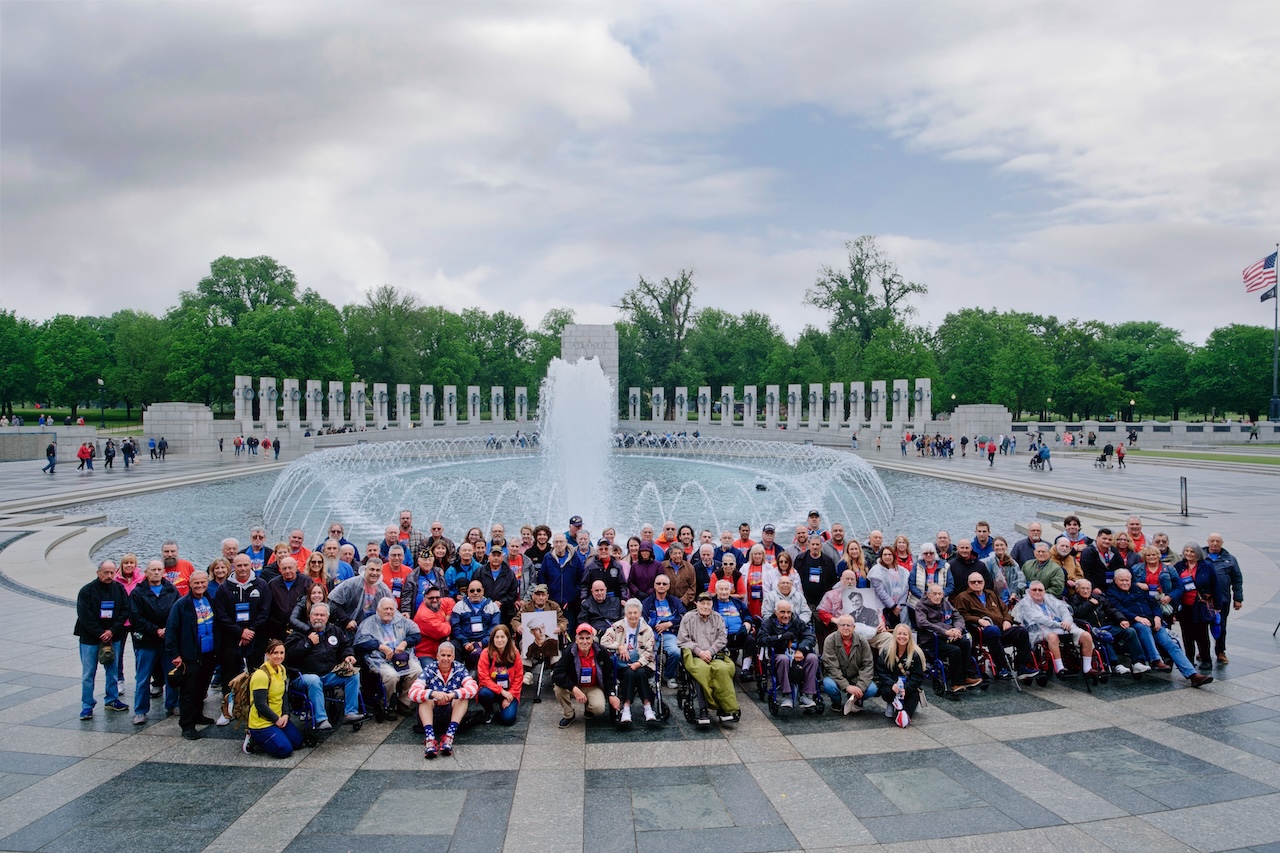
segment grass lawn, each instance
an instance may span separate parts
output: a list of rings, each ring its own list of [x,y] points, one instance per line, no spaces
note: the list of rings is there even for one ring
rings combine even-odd
[[[1211,452],[1162,450],[1146,450],[1134,451],[1130,450],[1127,459],[1136,460],[1146,457],[1199,460],[1219,462],[1256,464],[1280,466],[1280,454]]]

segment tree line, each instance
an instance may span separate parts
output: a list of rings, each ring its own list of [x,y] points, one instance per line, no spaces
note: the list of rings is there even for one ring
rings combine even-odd
[[[1270,397],[1271,329],[1236,324],[1214,329],[1202,347],[1186,342],[1181,331],[1155,322],[1138,320],[1114,323],[970,307],[949,314],[937,328],[916,323],[913,298],[928,296],[926,285],[906,280],[872,236],[848,242],[844,265],[821,268],[802,300],[827,314],[826,328],[808,326],[791,342],[771,317],[755,310],[738,314],[698,305],[693,272],[638,283],[618,300],[621,388],[686,387],[756,386],[931,378],[934,412],[969,403],[1002,403],[1015,413],[1076,418],[1242,413],[1258,420]],[[367,293],[363,302],[337,307],[309,289],[301,289],[293,272],[268,256],[240,259],[224,257],[162,317],[126,309],[104,317],[57,316],[38,324],[0,308],[0,409],[11,415],[15,405],[36,401],[72,408],[97,402],[103,380],[108,405],[133,410],[162,400],[193,401],[221,408],[231,401],[235,375],[435,385],[528,386],[533,407],[550,359],[559,354],[561,330],[575,319],[572,309],[549,310],[536,328],[515,315],[472,308],[459,312],[421,303],[413,294],[386,284]]]

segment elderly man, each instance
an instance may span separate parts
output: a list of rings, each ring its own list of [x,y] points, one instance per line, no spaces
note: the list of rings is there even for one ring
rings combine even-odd
[[[339,628],[329,623],[329,605],[320,601],[312,606],[309,613],[310,633],[292,632],[286,642],[286,655],[289,665],[299,672],[298,680],[307,692],[313,711],[315,728],[322,731],[331,729],[324,696],[324,688],[342,686],[344,699],[344,722],[353,723],[366,718],[359,711],[359,677],[356,671],[357,661],[354,650],[345,633]],[[343,667],[345,674],[338,672],[339,665]]]
[[[501,621],[501,605],[485,596],[482,581],[472,580],[466,589],[466,597],[455,605],[450,616],[453,640],[461,663],[474,670],[478,664],[480,654],[489,642],[492,631]]]
[[[823,624],[834,624],[840,615],[851,612],[851,596],[858,595],[860,609],[862,602],[862,592],[858,585],[858,575],[853,569],[847,569],[841,574],[839,583],[826,593],[818,607],[818,616]]]
[[[267,560],[271,558],[272,552],[266,545],[267,534],[265,528],[255,525],[250,532],[251,544],[242,551],[250,557],[252,569],[255,573],[260,572]]]
[[[1217,599],[1214,604],[1220,616],[1220,631],[1214,642],[1217,663],[1224,665],[1230,663],[1226,651],[1226,642],[1228,617],[1232,609],[1239,610],[1243,604],[1243,578],[1241,569],[1235,557],[1223,547],[1224,539],[1220,533],[1215,532],[1208,535],[1205,559],[1214,569],[1217,576]]]
[[[940,584],[932,583],[927,586],[924,596],[916,607],[917,624],[921,646],[945,661],[950,682],[948,698],[957,699],[963,690],[981,684],[983,680],[978,674],[974,666],[971,640],[966,630],[963,616],[954,609],[944,593],[944,589]]]
[[[95,704],[94,693],[97,670],[100,664],[106,669],[104,706],[110,711],[127,712],[130,707],[119,699],[119,681],[116,677],[118,656],[122,653],[125,624],[129,615],[129,601],[124,586],[116,582],[117,565],[108,559],[98,565],[96,578],[79,590],[76,609],[77,617],[73,634],[80,638],[79,647],[82,669],[81,702],[80,720],[91,720]]]
[[[238,541],[234,538],[225,538],[222,542],[220,556],[230,564],[236,554],[240,550]]]
[[[566,729],[577,717],[576,706],[584,706],[584,716],[589,719],[604,713],[606,702],[616,712],[622,706],[616,694],[613,658],[596,642],[597,630],[585,622],[577,626],[575,643],[569,646],[556,665],[553,675],[554,692],[563,712],[558,726]]]
[[[179,699],[175,685],[168,684],[165,677],[164,647],[169,614],[179,598],[176,588],[165,579],[162,560],[150,560],[145,571],[145,581],[135,586],[129,597],[129,616],[134,645],[136,682],[133,725],[142,725],[146,723],[151,701],[150,684],[164,685],[166,711],[175,712]]]
[[[1147,544],[1147,540],[1140,517],[1136,515],[1131,515],[1126,522],[1126,532],[1130,541],[1131,550],[1135,552],[1140,552],[1143,547]]]
[[[618,597],[609,595],[604,580],[595,580],[590,587],[590,596],[581,603],[581,620],[595,628],[597,635],[601,634],[622,617],[622,602]]]
[[[956,554],[956,547],[952,542],[949,532],[946,530],[939,530],[935,536],[935,546],[940,559],[947,561],[952,560]]]
[[[443,594],[440,588],[432,586],[426,589],[422,601],[412,617],[420,632],[421,639],[415,649],[415,654],[420,664],[425,667],[427,659],[435,659],[440,643],[448,640],[452,633],[451,615],[456,603],[454,599]]]
[[[498,603],[501,610],[501,622],[509,624],[515,612],[516,603],[519,598],[519,582],[513,571],[507,563],[502,546],[492,546],[489,550],[487,566],[478,574],[486,597]]]
[[[643,616],[654,631],[656,643],[662,650],[665,657],[663,676],[671,689],[676,687],[676,668],[680,660],[680,652],[676,636],[679,625],[686,611],[681,601],[670,593],[671,580],[666,574],[661,574],[654,578],[654,593],[643,601]]]
[[[571,621],[577,616],[580,602],[579,593],[581,583],[585,574],[585,566],[576,550],[569,548],[565,534],[556,533],[551,539],[551,551],[544,556],[537,578],[538,582],[548,587],[550,598],[560,606]]]
[[[813,612],[803,594],[797,581],[796,573],[792,572],[786,575],[778,575],[776,579],[774,589],[766,592],[761,614],[762,619],[767,618],[772,615],[778,602],[785,600],[790,602],[793,606],[793,613],[802,621],[812,624]]]
[[[1193,687],[1200,687],[1213,681],[1213,677],[1197,672],[1161,620],[1158,607],[1148,593],[1133,586],[1131,571],[1120,567],[1113,575],[1114,584],[1106,594],[1106,598],[1113,604],[1122,617],[1120,624],[1122,628],[1133,628],[1143,649],[1145,660],[1156,670],[1166,672],[1171,668],[1162,661],[1157,647],[1168,655],[1181,674],[1188,679]]]
[[[203,706],[219,655],[220,634],[215,628],[214,606],[207,597],[209,579],[207,573],[196,569],[189,578],[189,592],[175,603],[170,612],[165,634],[165,653],[180,681],[180,707],[179,722],[182,738],[195,741],[203,736],[195,725],[215,722],[203,714]],[[231,680],[228,674],[223,680]]]
[[[532,641],[528,645],[524,655],[524,686],[531,686],[534,680],[533,666],[541,660],[553,665],[560,659],[560,648],[558,638],[566,635],[568,623],[559,604],[550,599],[548,587],[544,584],[536,584],[531,591],[530,600],[524,603],[514,617],[511,625],[513,634],[517,642],[522,642],[524,628],[522,618],[525,614],[546,612],[554,614],[556,635],[550,635],[541,625],[531,627]]]
[[[288,545],[290,550],[290,554],[295,560],[299,566],[305,565],[307,559],[310,555],[311,551],[304,546],[305,535],[301,529],[294,529],[288,536]],[[274,553],[268,560],[268,564],[275,562]]]
[[[1032,678],[1039,672],[1033,664],[1028,632],[1025,627],[1015,624],[998,594],[986,588],[983,574],[975,571],[967,576],[967,588],[953,596],[952,604],[961,613],[970,631],[981,635],[983,643],[990,653],[998,670],[998,677],[1004,679],[1012,678],[1005,652],[1005,645],[1013,645],[1016,650],[1016,660],[1019,678]]]
[[[1033,558],[1022,565],[1022,572],[1029,588],[1031,583],[1040,582],[1046,591],[1055,598],[1060,598],[1064,593],[1067,579],[1061,565],[1051,559],[1051,545],[1043,540],[1036,544]]]
[[[355,575],[353,564],[348,560],[343,559],[342,551],[344,544],[333,538],[324,541],[318,549],[322,556],[324,563],[324,577],[327,588],[331,590],[339,584]],[[355,550],[354,546],[348,543],[345,547],[350,549],[350,557],[354,561]]]
[[[267,586],[270,595],[269,614],[263,631],[266,638],[284,639],[289,620],[299,600],[306,598],[314,582],[310,577],[299,573],[297,564],[292,557],[285,557],[279,563],[280,575],[272,580]]]
[[[698,595],[695,611],[687,613],[681,623],[678,634],[678,643],[682,651],[683,663],[690,675],[701,687],[704,700],[717,708],[721,724],[734,723],[739,710],[732,679],[734,663],[724,652],[727,645],[727,633],[724,620],[714,609],[712,596],[705,592]],[[709,709],[704,706],[697,710],[696,724],[704,727],[710,725]]]
[[[819,660],[815,652],[816,638],[812,627],[795,617],[790,601],[779,601],[773,615],[763,622],[758,642],[775,653],[772,659],[775,680],[778,686],[780,707],[788,712],[793,708],[791,695],[794,687],[799,689],[799,704],[802,709],[813,709],[816,705],[817,679]],[[799,684],[793,684],[791,677],[793,664],[801,666],[804,680]]]
[[[362,621],[355,634],[354,651],[362,655],[366,669],[381,680],[386,703],[381,712],[388,720],[395,720],[397,711],[396,700],[400,696],[399,711],[406,716],[413,711],[406,692],[423,669],[410,650],[420,642],[421,636],[416,624],[402,615],[397,609],[395,599],[387,596],[378,602],[375,614]]]
[[[1026,627],[1032,642],[1044,641],[1048,646],[1053,662],[1055,675],[1060,678],[1064,675],[1060,636],[1069,635],[1079,647],[1084,675],[1087,679],[1092,674],[1092,656],[1094,649],[1091,634],[1075,623],[1073,613],[1069,605],[1046,591],[1044,584],[1038,579],[1029,582],[1027,597],[1018,602],[1014,609],[1013,616]]]
[[[862,545],[864,557],[864,563],[869,567],[873,565],[878,561],[881,549],[884,544],[884,535],[882,531],[878,530],[873,530],[868,535],[867,542]]]
[[[1149,671],[1150,666],[1143,662],[1143,649],[1132,627],[1119,627],[1124,618],[1106,596],[1095,593],[1088,579],[1080,578],[1065,599],[1077,622],[1085,622],[1093,628],[1095,642],[1103,647],[1117,674],[1126,675],[1132,672],[1139,674]],[[1121,662],[1116,653],[1117,645],[1129,653],[1133,664],[1132,670]]]
[[[378,601],[384,598],[393,598],[390,588],[382,583],[382,565],[378,562],[373,562],[362,567],[359,574],[341,583],[330,591],[329,600],[331,607],[331,616],[336,622],[339,610],[344,621],[344,629],[350,634],[354,634],[361,622],[375,614]]]
[[[409,700],[417,703],[418,717],[423,727],[424,743],[424,758],[433,759],[438,754],[449,756],[453,753],[455,735],[468,709],[470,700],[478,695],[478,684],[465,668],[455,661],[455,649],[452,643],[444,642],[438,647],[436,660],[428,662],[408,691]],[[437,740],[435,734],[436,727],[444,727],[445,733]]]
[[[340,522],[333,522],[328,525],[327,537],[337,542],[339,547],[350,544],[353,550],[352,559],[347,561],[350,565],[354,566],[354,563],[359,561],[359,556],[353,544],[345,536],[345,528]],[[324,545],[327,540],[323,540],[317,545],[315,550],[322,550]]]
[[[673,583],[673,594],[681,600],[686,609],[691,608],[698,593],[709,590],[710,580],[716,570],[715,547],[710,543],[703,543],[694,558],[686,563],[678,572]]]
[[[1010,551],[1010,556],[1016,561],[1019,566],[1035,558],[1035,547],[1037,543],[1043,540],[1043,528],[1041,522],[1033,521],[1026,524],[1027,536],[1017,542]]]
[[[262,664],[266,638],[266,627],[271,611],[271,594],[267,582],[253,576],[249,555],[237,554],[232,565],[233,572],[219,587],[213,602],[214,625],[219,636],[221,679],[223,695],[222,712],[217,719],[218,726],[227,726],[230,721],[225,711],[230,681],[241,672],[254,669]]]
[[[856,633],[854,618],[846,613],[835,617],[836,631],[828,635],[824,642],[821,660],[823,676],[822,689],[830,697],[833,711],[843,703],[844,714],[861,712],[865,699],[876,695],[877,690],[872,679],[873,667],[873,654],[867,641]]]

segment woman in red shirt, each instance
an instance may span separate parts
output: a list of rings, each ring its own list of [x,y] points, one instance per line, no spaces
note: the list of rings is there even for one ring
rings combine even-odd
[[[523,680],[523,663],[509,628],[500,624],[492,630],[490,644],[481,652],[477,667],[477,681],[480,687],[477,699],[485,710],[486,721],[495,721],[504,726],[514,725],[518,715],[519,701]]]

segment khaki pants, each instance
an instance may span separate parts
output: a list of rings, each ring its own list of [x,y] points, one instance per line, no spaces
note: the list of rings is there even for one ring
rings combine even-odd
[[[740,710],[733,684],[734,665],[733,661],[723,656],[715,656],[710,663],[704,661],[690,650],[686,648],[683,652],[683,662],[687,671],[702,688],[708,702],[723,714],[733,714]]]
[[[585,707],[587,716],[598,716],[603,714],[607,705],[605,693],[601,688],[593,686],[584,689],[587,700]],[[559,686],[555,686],[554,691],[556,697],[560,704],[564,718],[570,718],[574,716],[579,706],[575,699],[571,690],[567,690]]]

